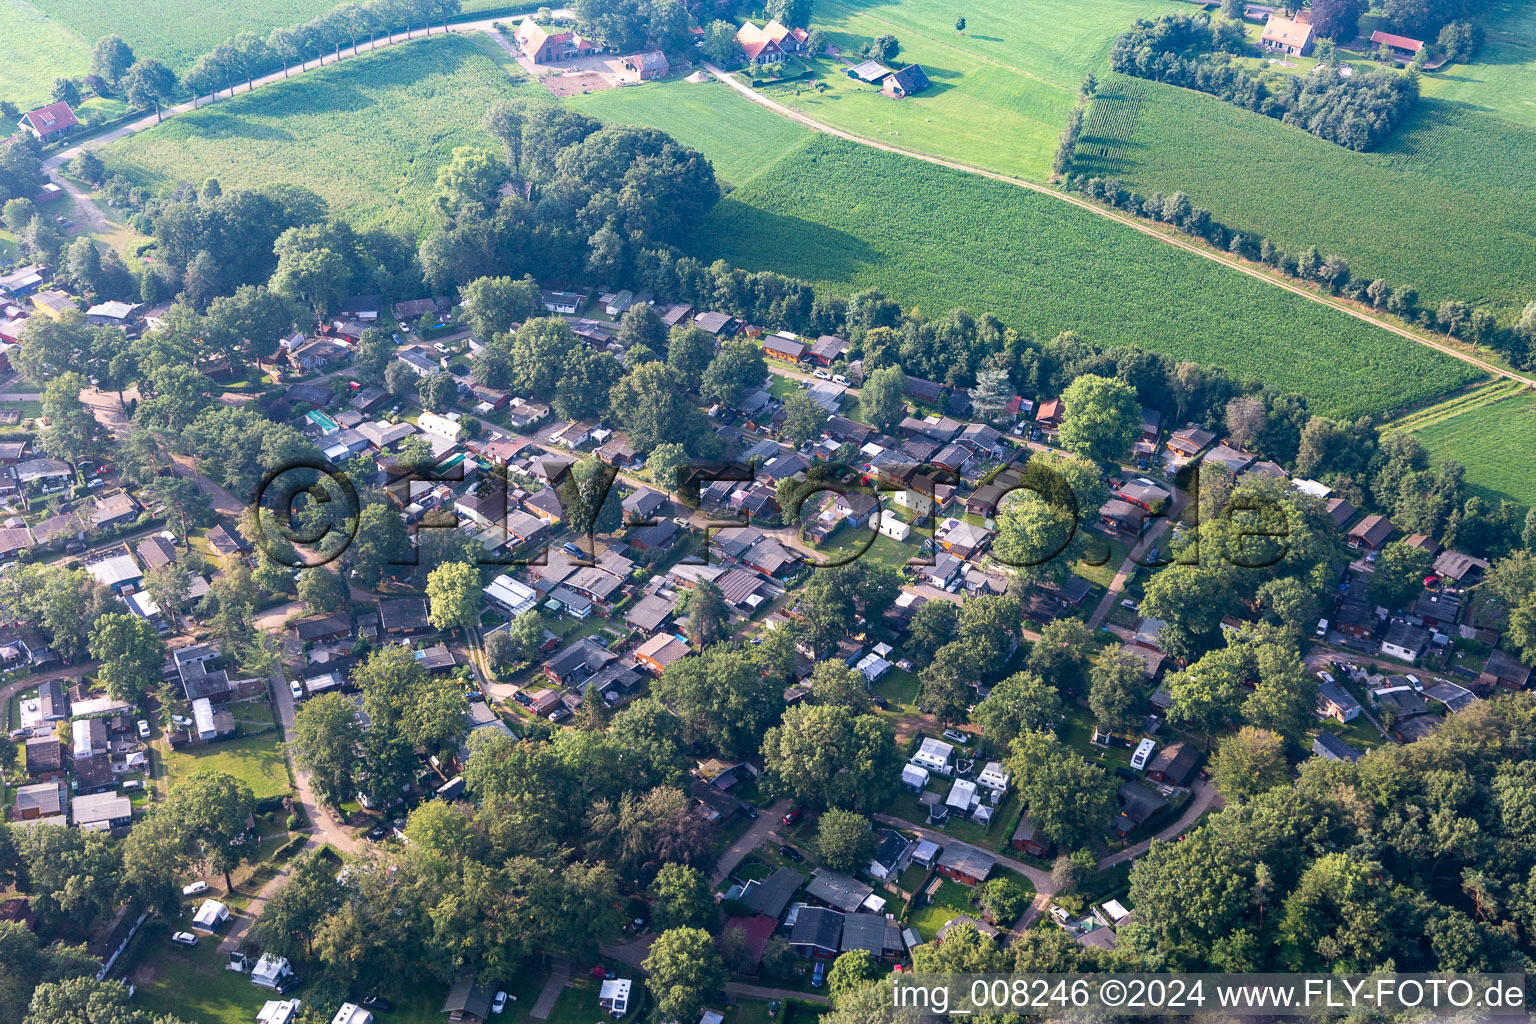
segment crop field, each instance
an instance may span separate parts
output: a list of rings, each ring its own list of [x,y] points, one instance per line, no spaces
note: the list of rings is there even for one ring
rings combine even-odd
[[[877,88],[848,79],[840,61],[821,60],[813,78],[763,88],[764,94],[821,121],[862,137],[1016,176],[1041,179],[1048,175],[1051,156],[1084,72],[1102,69],[1114,38],[1138,16],[1185,8],[1167,0],[1096,0],[1092,5],[1064,0],[988,0],[960,9],[939,0],[818,0],[813,25],[827,32],[831,43],[850,53],[872,38],[893,33],[903,45],[897,64],[921,63],[933,86],[912,98],[897,101],[881,95]],[[954,25],[959,12],[968,18],[965,33],[956,32]]]
[[[456,146],[475,145],[500,151],[500,146],[479,127],[478,113],[498,99],[522,94],[547,97],[488,36],[478,32],[434,37],[360,56],[184,113],[150,130],[100,150],[108,166],[153,189],[214,175],[228,189],[288,185],[308,189],[361,226],[391,225],[419,233],[433,222],[430,198],[438,169]]]
[[[1469,392],[1393,423],[1392,428],[1415,432],[1436,459],[1451,459],[1463,465],[1469,490],[1488,499],[1508,499],[1529,507],[1536,507],[1536,395],[1514,382],[1504,382]]]
[[[33,0],[38,7],[68,27],[91,47],[103,35],[118,34],[134,49],[137,56],[157,58],[179,73],[187,69],[198,57],[238,32],[249,30],[264,35],[275,27],[305,22],[335,7],[335,0],[241,0],[237,4],[226,0],[159,0],[151,5],[139,0]]]
[[[1439,100],[1422,100],[1416,113],[1380,152],[1355,153],[1287,125],[1202,94],[1165,85],[1108,75],[1086,127],[1075,170],[1114,177],[1143,193],[1184,191],[1226,225],[1251,236],[1268,236],[1281,248],[1295,253],[1309,245],[1346,257],[1355,276],[1414,286],[1427,306],[1451,297],[1493,309],[1506,321],[1536,296],[1536,154],[1536,130]]]
[[[728,86],[713,79],[705,83],[691,83],[680,79],[632,88],[608,89],[566,98],[566,104],[606,123],[647,126],[661,130],[709,157],[721,182],[739,186],[807,139],[812,130],[745,99]]]
[[[724,258],[750,270],[777,270],[845,293],[872,286],[935,317],[956,306],[995,314],[1011,326],[1044,339],[1068,328],[1102,344],[1137,344],[1175,357],[1213,363],[1311,398],[1314,410],[1337,416],[1377,415],[1427,400],[1481,376],[1470,366],[1047,196],[821,135],[724,199],[691,242],[702,259]]]
[[[48,102],[50,88],[56,76],[82,76],[89,66],[90,44],[66,24],[40,10],[26,0],[0,0],[0,66],[0,99],[9,99],[24,111]],[[7,125],[4,130],[8,133],[15,125]]]

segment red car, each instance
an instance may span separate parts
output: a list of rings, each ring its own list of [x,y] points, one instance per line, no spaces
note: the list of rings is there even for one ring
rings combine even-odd
[[[781,824],[787,826],[793,826],[799,821],[803,813],[802,809],[794,808],[781,818]]]

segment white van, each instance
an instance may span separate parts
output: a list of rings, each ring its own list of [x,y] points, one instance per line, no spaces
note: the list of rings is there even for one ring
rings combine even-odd
[[[1133,754],[1130,763],[1131,768],[1138,771],[1144,770],[1156,747],[1155,742],[1150,738],[1144,738],[1140,742]]]
[[[1320,619],[1315,631],[1316,638],[1325,638],[1327,634],[1329,626],[1329,620],[1325,618]]]

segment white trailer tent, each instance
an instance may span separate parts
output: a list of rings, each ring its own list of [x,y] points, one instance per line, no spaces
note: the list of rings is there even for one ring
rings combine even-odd
[[[194,916],[193,924],[196,928],[206,931],[212,931],[216,929],[228,920],[230,916],[228,909],[224,903],[214,899],[206,899],[198,908]]]
[[[292,973],[290,963],[286,958],[264,952],[257,962],[251,973],[251,983],[262,987],[275,989],[282,981]]]

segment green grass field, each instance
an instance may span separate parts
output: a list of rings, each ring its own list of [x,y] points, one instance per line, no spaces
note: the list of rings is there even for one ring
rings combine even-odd
[[[1161,0],[1098,0],[1091,4],[1054,0],[1020,3],[1009,0],[986,0],[960,8],[941,0],[819,0],[813,25],[827,32],[831,43],[850,53],[872,38],[893,33],[903,46],[896,64],[921,63],[934,86],[915,97],[898,102],[846,77],[843,63],[828,59],[821,62],[815,78],[766,88],[764,94],[833,126],[867,138],[1009,174],[1039,179],[1047,175],[1051,156],[1083,73],[1103,67],[1113,39],[1137,17],[1181,9],[1182,5]],[[956,16],[963,13],[968,21],[964,34],[954,30]],[[823,82],[827,91],[816,92],[812,82]]]
[[[746,102],[726,85],[713,79],[705,83],[692,83],[682,80],[648,84],[642,87],[601,90],[565,99],[568,105],[606,123],[645,126],[665,131],[682,143],[709,156],[722,183],[743,184],[809,137],[811,130],[758,105]]]
[[[1095,101],[1075,170],[1113,177],[1142,193],[1184,191],[1235,231],[1269,238],[1292,253],[1310,245],[1345,256],[1355,276],[1414,286],[1428,306],[1451,297],[1494,309],[1506,321],[1536,295],[1536,143],[1536,130],[1455,103],[1425,99],[1409,122],[1377,153],[1355,153],[1275,120],[1192,91],[1121,76],[1106,76],[1101,97]]]
[[[692,241],[693,250],[704,259],[724,258],[749,270],[772,269],[846,293],[873,286],[936,317],[956,306],[997,314],[1008,325],[1046,339],[1068,328],[1107,346],[1137,344],[1172,356],[1216,364],[1310,398],[1315,410],[1338,416],[1378,414],[1426,400],[1480,376],[1467,365],[1041,194],[822,136],[812,140],[721,202]]]
[[[175,786],[178,778],[203,769],[219,771],[244,781],[250,786],[256,800],[285,795],[292,789],[278,731],[273,724],[270,706],[262,702],[233,705],[231,709],[246,735],[173,751],[164,760],[171,787]]]
[[[273,28],[305,22],[335,7],[333,0],[244,0],[240,3],[230,3],[225,0],[165,0],[152,6],[131,0],[35,0],[37,6],[70,28],[91,47],[103,35],[118,34],[134,49],[137,56],[157,58],[179,73],[191,65],[196,58],[237,33],[248,30],[264,35]]]
[[[1536,8],[1519,0],[1502,0],[1484,20],[1486,43],[1471,64],[1452,64],[1441,71],[1424,76],[1423,94],[1468,105],[1529,127],[1536,127]]]
[[[74,30],[63,20],[45,13],[26,0],[0,0],[0,99],[9,99],[24,111],[48,103],[51,84],[59,76],[73,77],[83,75],[88,68],[91,43]],[[7,133],[16,126],[8,125],[4,127]]]
[[[479,126],[479,113],[496,100],[526,91],[548,95],[525,78],[505,52],[482,33],[434,37],[363,55],[180,115],[153,129],[105,148],[100,153],[110,167],[153,189],[214,175],[228,189],[288,184],[313,191],[338,212],[364,227],[386,224],[420,232],[433,222],[430,199],[438,168],[458,145],[501,149]]]
[[[1467,485],[1472,492],[1491,499],[1508,499],[1526,506],[1536,506],[1536,395],[1510,381],[1478,389],[1395,422],[1392,427],[1415,432],[1435,458],[1456,460],[1465,467]]]

